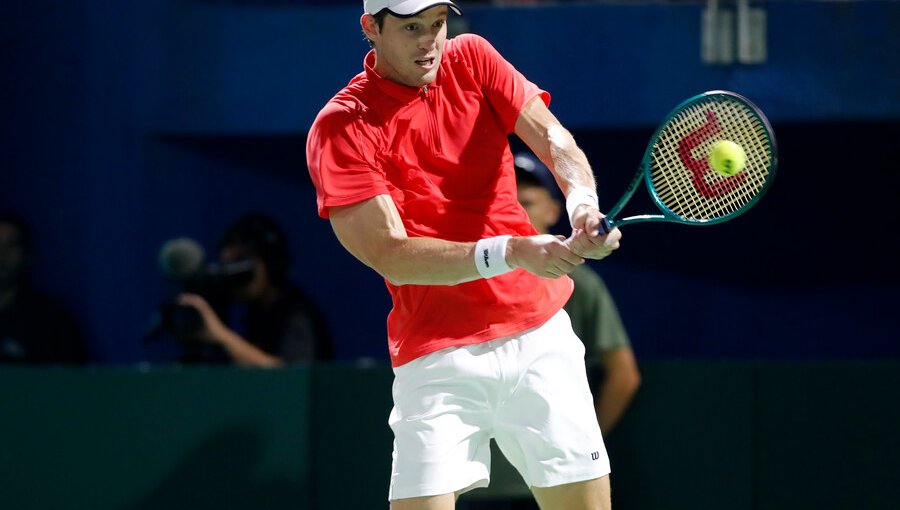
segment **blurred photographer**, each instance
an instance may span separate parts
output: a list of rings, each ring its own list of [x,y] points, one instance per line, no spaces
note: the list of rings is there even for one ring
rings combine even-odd
[[[271,218],[260,213],[251,213],[239,219],[226,230],[218,244],[218,257],[222,267],[245,265],[249,269],[241,285],[230,288],[226,294],[216,296],[215,307],[201,293],[181,292],[175,301],[180,305],[193,308],[199,313],[201,323],[192,337],[194,344],[186,342],[185,362],[208,363],[232,361],[240,366],[273,367],[288,363],[330,359],[332,354],[331,338],[323,318],[311,301],[289,279],[289,256],[283,231]]]

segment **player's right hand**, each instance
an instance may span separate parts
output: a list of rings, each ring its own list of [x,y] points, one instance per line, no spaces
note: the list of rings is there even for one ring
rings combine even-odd
[[[506,257],[507,263],[514,268],[521,267],[530,272],[539,276],[549,278],[557,278],[573,271],[576,266],[584,263],[584,258],[572,253],[563,242],[564,237],[546,234],[524,237],[514,237],[509,240]]]
[[[566,240],[566,244],[573,253],[585,258],[599,260],[604,258],[620,247],[620,242],[622,235],[620,230],[614,227],[608,234],[602,234],[598,232],[591,234],[586,231],[576,229],[570,238]]]

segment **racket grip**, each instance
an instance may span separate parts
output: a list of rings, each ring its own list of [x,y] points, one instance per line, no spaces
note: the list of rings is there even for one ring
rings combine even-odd
[[[603,235],[610,233],[612,227],[606,216],[601,221],[598,227],[598,232]]]

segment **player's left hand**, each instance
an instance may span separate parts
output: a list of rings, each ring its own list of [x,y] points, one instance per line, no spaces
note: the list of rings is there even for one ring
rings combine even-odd
[[[570,238],[566,239],[566,243],[572,253],[587,259],[599,260],[608,256],[620,246],[621,233],[618,228],[613,228],[609,234],[590,233],[583,230],[575,230]]]

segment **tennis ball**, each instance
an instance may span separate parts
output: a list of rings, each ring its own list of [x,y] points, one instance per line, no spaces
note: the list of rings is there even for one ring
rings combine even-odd
[[[718,173],[725,176],[732,176],[743,170],[746,164],[746,155],[742,147],[734,142],[727,140],[723,140],[717,142],[713,145],[709,155],[709,164]]]

